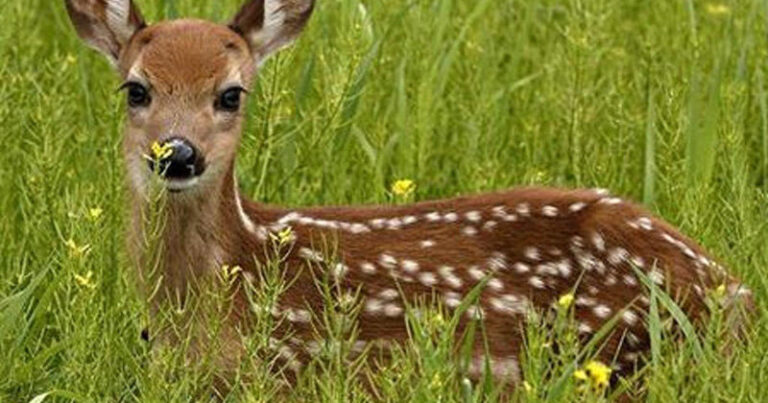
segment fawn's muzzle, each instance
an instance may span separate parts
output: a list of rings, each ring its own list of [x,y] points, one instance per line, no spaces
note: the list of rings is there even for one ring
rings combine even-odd
[[[194,178],[199,176],[204,172],[205,168],[204,158],[200,154],[198,150],[192,144],[186,140],[181,138],[171,138],[163,143],[161,146],[164,150],[168,150],[168,155],[158,160],[150,160],[149,165],[150,169],[167,179],[174,180],[181,180]]]

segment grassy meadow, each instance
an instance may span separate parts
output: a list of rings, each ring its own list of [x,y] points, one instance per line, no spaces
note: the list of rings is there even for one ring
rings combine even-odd
[[[624,0],[320,0],[308,29],[294,47],[267,62],[248,102],[248,120],[238,161],[238,176],[243,193],[258,201],[290,205],[394,203],[388,189],[395,180],[407,178],[416,182],[415,201],[535,184],[571,187],[600,187],[642,203],[712,251],[754,291],[759,313],[746,343],[727,347],[715,323],[693,340],[673,342],[655,317],[648,318],[656,337],[649,364],[635,377],[604,393],[585,390],[571,374],[585,357],[573,345],[556,356],[551,349],[552,333],[532,325],[522,366],[525,383],[508,397],[516,401],[604,401],[625,392],[651,402],[689,401],[706,402],[765,401],[768,382],[768,107],[768,2],[760,0],[666,1]],[[5,0],[0,10],[0,342],[0,402],[55,401],[187,401],[205,398],[211,375],[204,365],[187,365],[171,352],[155,359],[139,336],[148,319],[148,309],[127,258],[123,232],[127,216],[120,134],[125,105],[114,73],[103,57],[81,45],[69,23],[61,0]],[[498,384],[468,382],[451,354],[450,322],[411,317],[413,340],[394,354],[394,361],[375,371],[345,354],[346,349],[326,349],[291,389],[259,362],[247,368],[253,379],[235,387],[228,401],[408,401],[475,402],[500,400]],[[186,15],[225,22],[237,10],[240,0],[138,0],[149,22]],[[257,345],[269,336],[266,328],[254,340]]]

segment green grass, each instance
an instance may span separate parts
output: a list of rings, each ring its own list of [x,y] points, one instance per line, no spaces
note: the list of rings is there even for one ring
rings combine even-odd
[[[716,323],[694,343],[672,343],[659,316],[648,317],[654,342],[649,366],[627,387],[649,401],[763,401],[768,373],[768,195],[768,2],[755,0],[685,1],[603,0],[479,1],[461,0],[375,1],[320,0],[313,22],[295,47],[268,62],[252,95],[237,171],[243,192],[258,201],[294,205],[388,203],[387,187],[396,179],[414,179],[419,200],[534,184],[575,187],[602,187],[645,204],[711,250],[754,290],[759,313],[749,342],[725,356]],[[187,368],[173,351],[154,359],[138,335],[149,317],[133,270],[127,262],[122,231],[127,217],[120,143],[123,106],[116,77],[101,56],[84,48],[74,35],[59,0],[5,0],[0,17],[0,251],[0,401],[21,402],[39,396],[62,401],[169,401],[197,397],[209,378],[204,366]],[[284,390],[261,362],[253,365],[256,380],[233,395],[231,400],[364,401],[370,398],[361,382],[361,372],[374,381],[378,400],[393,401],[495,401],[497,385],[467,383],[444,335],[451,330],[451,321],[411,319],[412,341],[394,353],[394,361],[375,373],[350,360],[344,348],[328,347],[292,390]],[[522,366],[531,392],[519,388],[515,399],[572,401],[600,399],[578,391],[569,372],[582,353],[573,346],[557,358],[548,348],[552,335],[532,325]],[[237,0],[139,1],[151,21],[175,15],[225,20],[237,10]],[[330,330],[354,324],[329,312]],[[89,250],[78,258],[64,242],[70,239]],[[270,328],[265,327],[250,341],[263,348]],[[88,216],[94,206],[104,209],[98,220]],[[87,287],[75,278],[92,273]]]

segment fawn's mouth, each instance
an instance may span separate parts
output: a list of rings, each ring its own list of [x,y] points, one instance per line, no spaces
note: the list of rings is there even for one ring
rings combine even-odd
[[[197,185],[199,181],[199,177],[193,177],[184,179],[166,178],[165,181],[165,185],[167,190],[172,193],[180,193],[188,190],[193,188]]]

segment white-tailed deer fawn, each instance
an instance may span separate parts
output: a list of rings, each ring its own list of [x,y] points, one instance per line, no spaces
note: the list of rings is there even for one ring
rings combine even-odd
[[[519,379],[518,356],[523,345],[520,326],[530,308],[548,309],[562,294],[573,293],[577,330],[587,338],[611,318],[619,319],[600,354],[605,362],[627,370],[649,346],[645,317],[649,303],[645,277],[668,291],[692,319],[706,318],[706,290],[725,286],[730,296],[749,301],[749,292],[695,243],[636,205],[599,191],[532,188],[395,207],[344,207],[293,209],[266,206],[246,200],[240,196],[233,171],[241,133],[243,102],[259,65],[272,53],[296,39],[313,11],[314,0],[248,0],[228,26],[197,20],[178,20],[147,25],[131,0],[65,0],[78,35],[109,58],[125,82],[128,115],[123,146],[133,200],[132,240],[143,239],[142,211],[145,207],[148,182],[159,175],[169,193],[163,213],[166,223],[160,238],[165,252],[161,264],[164,288],[184,290],[193,280],[224,265],[239,265],[247,273],[257,273],[271,235],[290,226],[292,247],[283,268],[297,279],[284,293],[277,314],[297,337],[281,351],[297,370],[311,356],[312,318],[324,305],[308,265],[323,266],[345,287],[361,290],[360,341],[404,341],[407,337],[404,315],[405,302],[434,295],[449,309],[455,309],[473,286],[485,282],[477,301],[465,314],[461,328],[470,320],[482,320],[487,336],[491,368],[496,376]],[[145,158],[156,141],[172,151],[161,160],[162,170],[150,165]],[[318,246],[323,239],[333,239],[336,246],[334,257]],[[136,241],[133,253],[139,255],[142,241]],[[235,310],[235,319],[248,314]],[[477,356],[485,351],[478,342]]]

